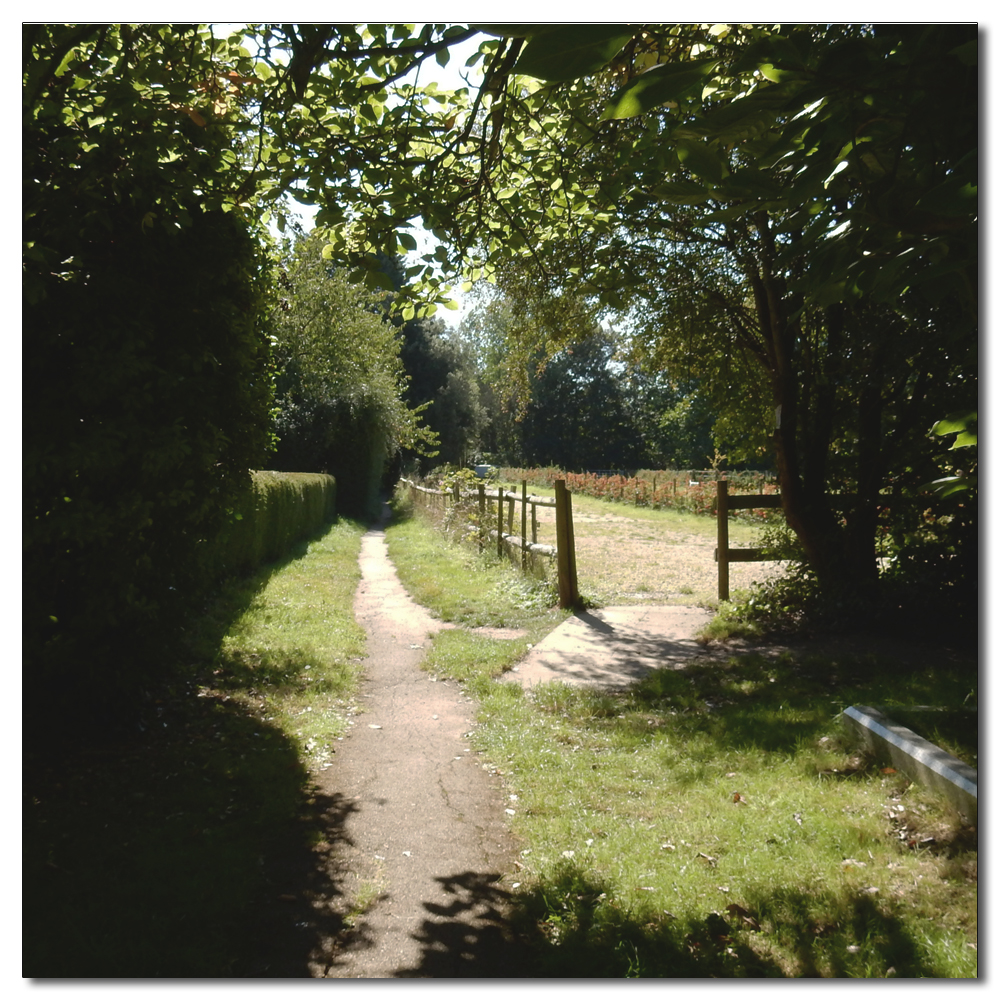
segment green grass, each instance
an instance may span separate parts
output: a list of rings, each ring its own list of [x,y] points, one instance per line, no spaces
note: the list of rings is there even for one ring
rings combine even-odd
[[[35,748],[25,754],[23,972],[26,977],[218,977],[263,974],[289,918],[268,923],[274,905],[290,913],[293,903],[278,901],[282,880],[297,863],[309,868],[310,847],[321,834],[318,813],[333,806],[316,795],[311,773],[322,767],[347,727],[365,645],[364,631],[353,621],[352,601],[359,577],[358,555],[362,525],[341,520],[318,538],[251,579],[227,584],[199,621],[188,623],[190,659],[185,680],[152,695],[134,739],[58,755]]]
[[[976,681],[975,667],[905,670],[886,658],[740,657],[656,673],[624,694],[609,694],[551,683],[523,693],[519,686],[494,680],[523,650],[523,641],[486,641],[456,630],[437,636],[426,669],[465,680],[480,700],[480,720],[473,741],[507,784],[514,832],[525,844],[515,882],[515,923],[536,946],[542,975],[553,977],[759,977],[968,978],[977,976],[977,839],[940,799],[856,754],[838,713],[852,702],[961,705]],[[473,569],[475,556],[439,542],[432,558],[419,520],[389,530],[390,550],[407,588],[443,616],[469,622],[524,621],[531,627],[551,627],[551,617],[512,608],[489,566]]]
[[[390,556],[400,572],[406,574],[406,588],[417,603],[430,607],[444,620],[472,627],[517,627],[531,608],[544,612],[551,604],[553,596],[550,588],[506,567],[489,549],[481,554],[473,547],[451,542],[421,518],[414,518],[390,526],[385,533]]]

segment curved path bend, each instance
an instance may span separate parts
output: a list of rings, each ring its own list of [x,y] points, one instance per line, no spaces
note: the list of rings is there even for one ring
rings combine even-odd
[[[389,558],[383,530],[376,528],[363,535],[360,563],[363,577],[355,598],[355,618],[368,632],[368,658],[359,697],[361,711],[333,764],[319,777],[320,794],[340,804],[341,828],[328,854],[328,877],[339,893],[327,905],[346,921],[346,928],[321,944],[310,963],[311,976],[340,978],[467,977],[502,978],[527,975],[526,954],[510,939],[503,917],[509,895],[500,879],[513,868],[516,849],[505,821],[505,794],[498,778],[486,771],[465,737],[474,726],[474,705],[457,683],[437,680],[419,668],[432,634],[446,626],[409,598]]]

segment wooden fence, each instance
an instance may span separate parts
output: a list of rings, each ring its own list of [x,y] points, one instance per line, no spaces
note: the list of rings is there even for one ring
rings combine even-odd
[[[734,562],[750,562],[767,561],[778,558],[767,554],[762,550],[753,548],[733,549],[729,548],[728,517],[730,511],[741,509],[755,509],[782,508],[781,495],[771,494],[729,495],[728,490],[728,480],[721,479],[716,482],[717,490],[716,512],[717,516],[717,547],[715,551],[715,557],[718,564],[718,596],[720,601],[729,601],[729,563]]]
[[[436,509],[443,521],[452,517],[475,528],[481,550],[495,541],[498,557],[506,556],[524,570],[543,561],[556,561],[560,607],[571,608],[579,605],[571,495],[562,479],[555,481],[555,499],[528,495],[526,480],[522,480],[520,494],[502,489],[487,490],[483,483],[474,491],[462,491],[457,483],[450,492],[419,486],[408,480],[402,480],[409,488],[412,501],[426,509]],[[555,508],[556,522],[556,546],[538,544],[538,507]],[[520,534],[514,534],[515,506],[520,503]],[[478,516],[474,519],[470,516],[474,511]]]
[[[717,545],[715,556],[718,566],[718,600],[729,600],[729,562],[755,562],[781,560],[783,556],[768,554],[763,550],[754,548],[732,549],[728,543],[728,515],[731,511],[741,509],[780,509],[783,505],[779,494],[752,494],[732,495],[728,493],[728,481],[718,479],[716,504],[717,522]],[[828,494],[827,498],[835,509],[847,506],[857,501],[856,494]]]

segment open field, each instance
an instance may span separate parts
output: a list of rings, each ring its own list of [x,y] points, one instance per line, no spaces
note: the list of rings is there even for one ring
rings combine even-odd
[[[671,603],[716,606],[718,581],[717,565],[714,559],[717,526],[715,519],[608,502],[574,494],[572,503],[579,589],[583,595],[601,605],[656,604]],[[730,567],[730,589],[733,597],[756,581],[768,580],[784,572],[784,563],[731,563]],[[731,520],[729,529],[730,547],[751,547],[759,543],[759,528]],[[538,507],[538,542],[555,545],[555,509]],[[535,495],[554,495],[552,490],[533,489]],[[515,531],[519,522],[519,509],[515,506]]]

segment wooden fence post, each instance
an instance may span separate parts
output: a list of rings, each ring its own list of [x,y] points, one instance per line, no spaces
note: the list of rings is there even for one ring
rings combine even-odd
[[[722,479],[717,481],[717,550],[718,572],[718,596],[720,601],[729,601],[729,552],[728,529],[728,482]]]
[[[498,517],[497,520],[497,532],[498,536],[497,545],[497,553],[498,557],[503,557],[503,501],[504,493],[503,488],[498,485],[497,510]]]
[[[566,488],[565,480],[556,480],[555,484],[558,584],[561,608],[573,608],[579,604],[579,595],[577,583],[572,516],[571,495]]]
[[[486,516],[486,508],[485,485],[481,482],[478,486],[479,529],[479,550],[482,551],[484,547],[487,527]]]
[[[527,481],[522,479],[521,512],[521,566],[522,570],[527,570],[527,558],[528,554],[527,541]]]

